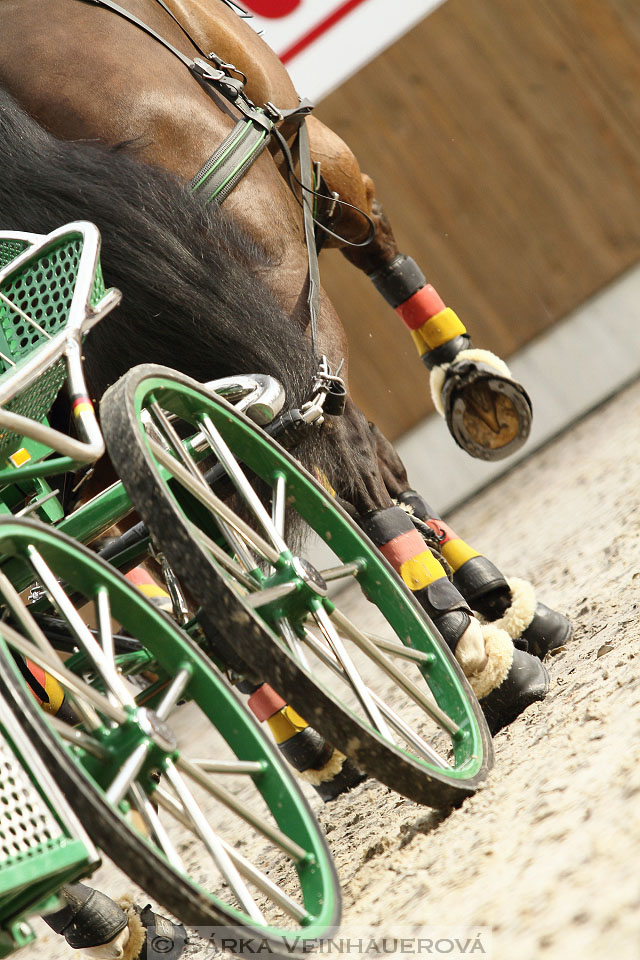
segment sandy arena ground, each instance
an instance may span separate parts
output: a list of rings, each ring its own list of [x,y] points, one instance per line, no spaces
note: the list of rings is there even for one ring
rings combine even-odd
[[[486,787],[445,818],[370,781],[324,808],[314,801],[337,863],[344,895],[344,929],[352,936],[365,938],[433,926],[443,938],[483,933],[483,953],[504,960],[572,960],[576,958],[640,959],[640,677],[640,621],[640,384],[635,384],[448,518],[453,527],[508,572],[535,581],[541,599],[568,614],[575,624],[575,640],[550,662],[551,688],[545,703],[534,706],[495,739],[496,765]],[[78,957],[49,933],[19,955],[25,960]],[[188,952],[193,960],[212,956],[211,948],[196,944]]]

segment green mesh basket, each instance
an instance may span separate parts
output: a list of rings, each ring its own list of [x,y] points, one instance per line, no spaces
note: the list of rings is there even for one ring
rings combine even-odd
[[[72,882],[91,873],[97,863],[97,854],[82,830],[61,811],[68,806],[49,779],[36,754],[28,760],[12,736],[19,731],[8,732],[6,724],[9,720],[6,704],[0,699],[2,714],[0,721],[0,930],[5,934],[0,940],[0,956],[7,956],[7,938],[16,947],[15,936],[7,937],[7,933],[21,916],[30,915],[59,890],[63,884]]]
[[[26,240],[17,238],[7,239],[0,239],[0,270],[8,264],[27,248],[31,244]]]
[[[8,275],[0,285],[0,293],[5,299],[0,299],[0,354],[0,382],[11,376],[19,364],[50,337],[58,333],[67,323],[74,294],[83,241],[81,237],[71,234],[61,237],[59,243]],[[46,369],[37,382],[14,397],[6,405],[6,409],[34,420],[43,421],[66,378],[66,363],[63,356]],[[29,246],[29,242],[21,239],[3,239],[0,243],[0,269],[10,263]],[[0,429],[0,463],[22,446],[22,438],[13,432]],[[94,275],[90,304],[94,307],[105,295],[105,286],[99,264]]]

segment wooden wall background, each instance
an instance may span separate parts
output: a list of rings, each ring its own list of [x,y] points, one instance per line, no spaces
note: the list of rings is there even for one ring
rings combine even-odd
[[[476,342],[507,357],[640,258],[640,0],[449,0],[418,26],[319,105],[318,115],[348,142],[376,184],[376,192],[391,217],[402,250],[414,256],[430,280],[465,322]],[[321,256],[323,281],[345,323],[351,342],[351,386],[358,403],[390,437],[397,437],[431,411],[426,376],[406,329],[363,277],[334,250]]]

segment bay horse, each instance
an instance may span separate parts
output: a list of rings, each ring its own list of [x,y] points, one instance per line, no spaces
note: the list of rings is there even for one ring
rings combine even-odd
[[[30,116],[60,140],[118,146],[141,163],[167,171],[184,184],[206,179],[207,163],[221,143],[229,143],[239,115],[223,91],[233,85],[252,102],[278,119],[299,107],[299,97],[278,58],[224,0],[127,0],[124,15],[106,0],[48,0],[46,32],[42,30],[41,0],[3,0],[0,81]],[[330,420],[323,439],[331,483],[439,627],[499,728],[546,692],[548,681],[542,664],[510,642],[488,646],[469,605],[503,627],[540,657],[566,640],[570,629],[567,621],[506,580],[497,568],[444,525],[411,486],[394,449],[347,397],[344,415]],[[414,261],[400,254],[389,223],[354,155],[337,135],[310,115],[306,120],[311,158],[320,163],[329,202],[343,201],[339,238],[329,237],[357,267],[366,271],[411,329],[424,362],[436,372],[436,399],[459,409],[460,386],[481,379],[480,394],[473,403],[462,403],[463,416],[447,416],[457,440],[461,418],[478,446],[500,432],[503,412],[506,433],[518,442],[526,431],[526,398],[497,357],[467,350],[469,339],[463,324],[428,285]],[[301,120],[278,122],[280,137],[271,139],[224,199],[225,214],[254,245],[250,268],[286,315],[281,328],[308,342],[310,262],[299,198],[290,187],[289,147]],[[314,352],[325,355],[348,383],[348,349],[340,319],[324,291],[320,290]],[[424,542],[433,535],[453,570],[453,584]],[[500,380],[499,398],[511,385],[511,407],[499,407],[482,386]],[[95,392],[103,388],[107,353],[92,360]],[[111,375],[132,362],[119,340],[109,348],[119,356]],[[239,327],[238,336],[254,349],[262,335]],[[204,81],[205,73],[223,76],[217,87]],[[102,209],[82,213],[101,225]],[[302,155],[300,178],[310,174]],[[210,353],[194,342],[204,361]],[[116,272],[109,281],[124,287]],[[267,354],[274,343],[264,335]],[[199,70],[185,69],[185,59]]]

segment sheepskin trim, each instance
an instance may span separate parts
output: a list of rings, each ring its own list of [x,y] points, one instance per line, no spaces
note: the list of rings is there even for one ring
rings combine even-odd
[[[306,782],[314,786],[333,780],[341,771],[344,763],[346,759],[345,755],[336,749],[334,749],[333,753],[326,764],[320,770],[309,769],[298,773],[299,777]]]
[[[469,624],[457,643],[455,650],[455,656],[467,678],[481,673],[487,663],[487,658],[484,635],[480,624],[476,618],[471,618]]]
[[[500,686],[507,676],[511,667],[513,659],[514,646],[506,631],[496,628],[494,624],[487,624],[482,626],[486,653],[488,657],[488,663],[481,672],[468,678],[474,692],[479,700],[483,698]]]
[[[529,627],[534,617],[536,606],[536,592],[532,582],[519,578],[506,578],[511,594],[511,604],[501,619],[491,622],[496,626],[506,631],[513,640],[520,638],[525,630]]]
[[[456,355],[454,362],[467,361],[482,363],[491,367],[498,373],[508,378],[512,378],[511,373],[506,363],[499,357],[489,350],[478,348],[472,348],[463,350]]]
[[[446,373],[449,364],[442,365],[433,367],[430,374],[430,388],[432,401],[436,410],[441,417],[445,417],[444,406],[442,400],[442,391],[444,386]]]
[[[120,907],[124,910],[128,917],[128,927],[130,935],[128,942],[122,955],[122,960],[137,960],[146,941],[146,929],[143,924],[130,896],[123,896],[118,902]]]

